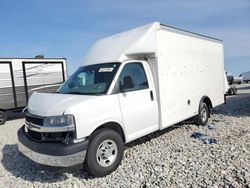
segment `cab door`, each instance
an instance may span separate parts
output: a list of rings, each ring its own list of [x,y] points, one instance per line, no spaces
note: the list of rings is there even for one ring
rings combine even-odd
[[[123,120],[127,135],[127,141],[130,141],[152,132],[158,130],[158,106],[156,98],[155,90],[152,79],[148,64],[145,62],[130,62],[125,64],[118,78],[119,90],[118,94]]]

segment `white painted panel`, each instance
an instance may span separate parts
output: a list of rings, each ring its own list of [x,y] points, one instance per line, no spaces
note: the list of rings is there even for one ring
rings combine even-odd
[[[158,22],[153,23],[129,30],[125,32],[110,36],[103,39],[99,40],[94,44],[86,55],[84,59],[83,65],[87,65],[94,64],[109,62],[122,62],[129,59],[135,54],[153,54],[156,50],[156,31],[160,25]]]
[[[209,40],[205,40],[201,38],[186,35],[162,29],[158,31],[157,39],[158,45],[158,72],[160,104],[161,112],[162,128],[179,122],[197,114],[200,100],[203,96],[207,96],[212,100],[212,104],[216,106],[224,102],[224,75],[223,52],[223,46],[220,42],[216,42]],[[190,105],[188,105],[188,100],[190,101]]]

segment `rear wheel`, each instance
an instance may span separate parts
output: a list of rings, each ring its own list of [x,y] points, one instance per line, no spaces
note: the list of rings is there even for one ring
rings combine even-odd
[[[7,116],[6,112],[2,111],[0,111],[0,125],[3,125],[7,120]]]
[[[115,170],[117,169],[121,162],[123,154],[124,146],[122,138],[118,133],[110,129],[101,129],[96,131],[91,137],[89,146],[86,158],[86,162],[88,170],[90,173],[97,177],[101,177],[109,174]]]
[[[210,111],[206,103],[203,102],[200,104],[199,111],[197,118],[197,124],[200,125],[205,126],[207,124],[209,116],[210,116]]]

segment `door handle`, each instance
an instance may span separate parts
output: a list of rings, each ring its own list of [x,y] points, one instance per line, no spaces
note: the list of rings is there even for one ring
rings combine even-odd
[[[154,100],[153,91],[150,91],[150,96],[152,102]]]

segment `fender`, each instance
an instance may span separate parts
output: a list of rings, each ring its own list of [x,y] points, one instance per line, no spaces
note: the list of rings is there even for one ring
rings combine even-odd
[[[206,103],[208,107],[209,111],[213,108],[213,107],[212,103],[209,97],[207,96],[203,96],[200,101],[198,111],[199,112],[201,104],[202,104],[202,102]]]
[[[104,120],[100,122],[92,129],[91,130],[89,135],[91,136],[94,132],[100,128],[101,128],[106,125],[110,124],[114,124],[114,123],[118,125],[119,125],[119,127],[122,131],[122,133],[124,138],[124,142],[125,144],[127,140],[127,136],[125,127],[122,122],[119,121],[115,119],[108,119]]]

